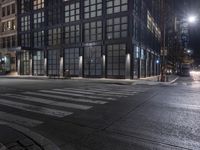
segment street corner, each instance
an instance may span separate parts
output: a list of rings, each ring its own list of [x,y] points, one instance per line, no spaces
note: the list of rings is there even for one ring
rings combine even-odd
[[[0,150],[6,150],[6,148],[1,142],[0,145]]]
[[[8,125],[4,124],[0,124],[0,134],[1,132],[0,139],[0,150],[19,150],[17,149],[24,150],[29,150],[33,149],[38,150],[43,150],[42,146],[39,145],[36,141],[32,140],[32,139],[21,132],[15,129]]]
[[[0,122],[0,150],[60,150],[56,145],[46,138],[34,132],[29,129],[13,124],[4,122]]]

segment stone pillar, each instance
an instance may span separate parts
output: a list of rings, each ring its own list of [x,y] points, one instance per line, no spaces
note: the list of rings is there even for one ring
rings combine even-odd
[[[64,71],[63,66],[63,57],[60,57],[60,76],[63,77],[64,75],[63,69]]]
[[[19,57],[17,60],[17,73],[19,76],[21,71],[20,68],[21,63],[20,65],[21,62]]]
[[[83,76],[82,71],[83,73],[83,56],[79,56],[79,77],[82,77]]]
[[[47,58],[44,58],[44,75],[47,76]]]
[[[33,59],[31,57],[29,61],[30,61],[30,75],[33,75],[33,66],[32,68],[33,64]]]
[[[105,63],[106,59],[104,54],[102,57],[102,70],[103,72],[102,73],[104,79],[106,76],[106,61]]]
[[[130,69],[131,65],[130,64],[131,60],[130,62],[131,57],[130,59],[130,54],[126,54],[125,67],[125,79],[130,79],[131,78],[130,73],[131,67]]]

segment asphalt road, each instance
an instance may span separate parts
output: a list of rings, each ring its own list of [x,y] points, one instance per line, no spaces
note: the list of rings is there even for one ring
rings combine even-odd
[[[200,82],[187,78],[182,78],[170,85],[149,85],[141,84],[135,85],[129,84],[102,82],[91,80],[36,80],[14,79],[0,79],[0,121],[7,122],[20,127],[23,127],[48,139],[54,143],[62,150],[137,150],[150,150],[154,149],[163,150],[176,150],[189,149],[200,150]]]

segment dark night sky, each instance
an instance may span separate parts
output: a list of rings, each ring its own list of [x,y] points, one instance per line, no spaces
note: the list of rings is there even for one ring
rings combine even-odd
[[[190,39],[189,45],[188,47],[194,51],[194,57],[198,62],[200,65],[200,0],[175,0],[177,13],[180,15],[181,13],[181,17],[187,17],[191,14],[198,16],[199,20],[194,24],[190,25],[189,30],[190,34],[189,41]]]
[[[184,7],[181,8],[186,11],[184,12],[189,15],[192,14],[193,14],[197,16],[199,20],[195,24],[191,24],[189,28],[190,34],[190,36],[189,41],[190,39],[189,45],[189,49],[190,47],[193,51],[194,49],[194,57],[197,61],[199,58],[199,64],[200,62],[200,0],[185,0],[188,4],[187,3],[186,8]],[[181,2],[179,3],[182,3],[182,0],[177,0]]]

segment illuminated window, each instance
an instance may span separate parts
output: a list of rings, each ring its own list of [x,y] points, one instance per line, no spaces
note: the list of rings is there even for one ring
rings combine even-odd
[[[68,23],[66,22],[71,22],[80,20],[80,3],[78,2],[74,3],[71,3],[66,5],[65,8],[65,22]]]
[[[127,37],[127,35],[128,21],[127,17],[122,17],[118,18],[112,18],[107,20],[107,39],[116,39],[121,37],[124,38],[122,37]]]
[[[84,3],[84,18],[88,19],[89,18],[95,17],[102,16],[102,0],[85,0]]]
[[[107,14],[119,13],[120,12],[127,11],[128,9],[128,0],[107,0],[106,4],[106,8]]]
[[[44,8],[44,0],[34,0],[33,3],[34,4],[33,9],[35,10]]]

